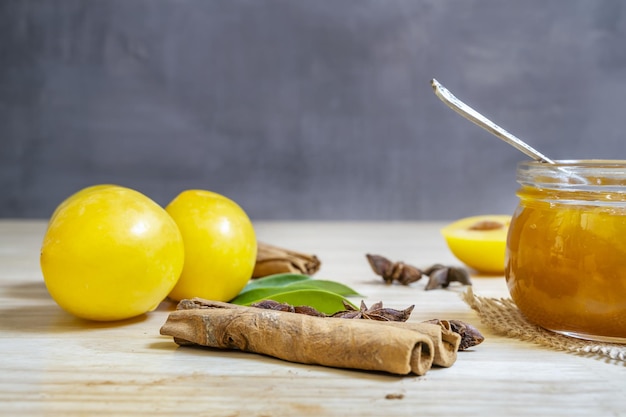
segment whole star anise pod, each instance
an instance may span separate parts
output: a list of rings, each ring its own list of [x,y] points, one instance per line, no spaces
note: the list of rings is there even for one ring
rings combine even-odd
[[[429,276],[429,280],[424,290],[430,290],[440,288],[447,288],[451,282],[458,282],[464,285],[472,285],[470,276],[468,272],[465,268],[448,266],[436,264],[424,271],[424,274]]]
[[[421,279],[422,277],[422,271],[414,266],[406,264],[402,262],[393,262],[382,256],[378,255],[366,254],[366,257],[373,271],[384,279],[385,283],[389,285],[396,281],[403,285],[408,285]]]
[[[344,303],[346,310],[335,313],[330,317],[349,319],[367,319],[381,321],[399,321],[403,322],[408,320],[413,309],[414,309],[414,304],[403,310],[397,310],[389,308],[384,308],[382,302],[373,303],[369,309],[362,300],[358,310],[351,305],[345,302]]]

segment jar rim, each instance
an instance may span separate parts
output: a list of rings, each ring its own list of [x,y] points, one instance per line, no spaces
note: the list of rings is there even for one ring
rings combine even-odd
[[[553,189],[562,189],[587,191],[610,190],[620,192],[626,192],[626,160],[592,159],[586,160],[556,160],[554,164],[537,161],[524,161],[517,164],[517,182],[523,185]]]
[[[521,166],[554,167],[562,166],[565,167],[598,168],[598,167],[617,168],[619,167],[626,168],[626,159],[622,160],[614,159],[573,159],[571,160],[555,160],[553,164],[534,160],[522,161],[518,163],[518,167]]]

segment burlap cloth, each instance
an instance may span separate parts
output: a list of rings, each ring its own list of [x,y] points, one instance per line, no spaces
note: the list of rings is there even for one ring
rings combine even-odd
[[[518,309],[512,299],[506,298],[499,299],[482,297],[475,295],[470,287],[463,295],[464,301],[479,314],[481,322],[488,326],[497,333],[503,335],[525,341],[531,342],[558,350],[595,358],[618,364],[626,365],[626,345],[582,340],[551,332],[529,322]]]

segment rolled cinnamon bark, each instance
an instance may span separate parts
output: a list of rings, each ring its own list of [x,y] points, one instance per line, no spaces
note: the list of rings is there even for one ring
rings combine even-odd
[[[456,361],[461,339],[459,335],[451,330],[449,321],[444,321],[438,325],[422,322],[377,322],[385,325],[398,327],[404,329],[415,331],[427,335],[433,343],[434,348],[433,365],[444,367],[451,367]]]
[[[441,325],[421,323],[393,323],[364,320],[324,318],[278,311],[236,306],[229,304],[195,299],[180,301],[179,310],[172,312],[161,329],[161,334],[172,336],[177,344],[194,344],[225,349],[235,349],[263,354],[293,362],[345,368],[379,371],[405,375],[411,373],[422,376],[430,369],[436,358],[439,366],[450,366],[455,362],[459,336],[453,333],[444,337]]]
[[[313,275],[319,270],[321,263],[319,259],[314,255],[295,251],[279,247],[262,242],[258,242],[257,258],[252,277],[257,278],[280,273],[298,273],[308,275]]]

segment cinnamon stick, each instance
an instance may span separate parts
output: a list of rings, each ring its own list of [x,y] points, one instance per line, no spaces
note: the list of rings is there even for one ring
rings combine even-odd
[[[456,359],[456,352],[460,339],[458,335],[447,331],[440,325],[424,323],[386,322],[359,320],[332,319],[272,310],[260,309],[198,299],[180,301],[179,310],[171,312],[160,333],[174,337],[174,341],[181,345],[192,344],[225,349],[235,349],[263,354],[293,362],[326,366],[388,372],[403,375],[409,374],[424,375],[434,364],[440,366],[451,366]]]
[[[312,275],[319,270],[321,263],[319,259],[314,255],[283,248],[258,241],[257,257],[255,267],[253,273],[252,278],[258,278],[274,274],[283,273],[299,273],[307,275]]]

